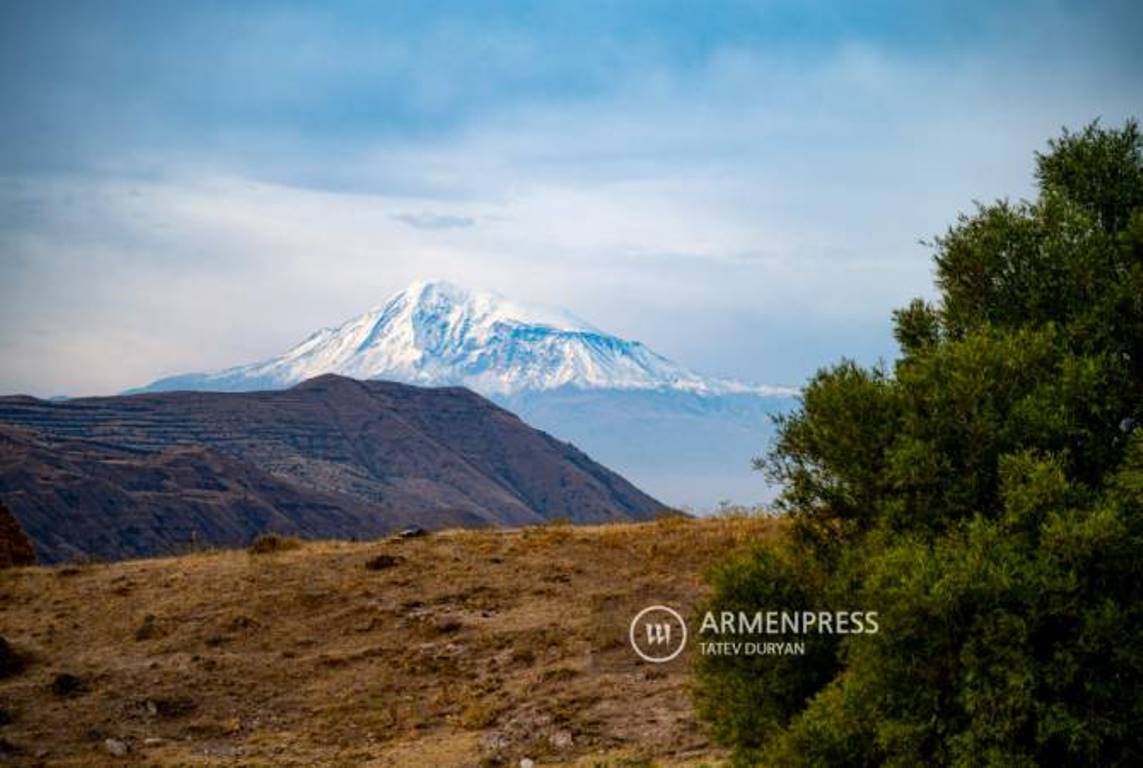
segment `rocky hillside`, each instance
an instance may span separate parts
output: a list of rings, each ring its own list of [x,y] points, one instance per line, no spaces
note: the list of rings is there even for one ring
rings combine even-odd
[[[627,644],[628,623],[640,608],[667,603],[688,614],[703,593],[702,571],[736,548],[767,539],[778,531],[781,522],[760,519],[696,520],[673,518],[650,523],[585,526],[550,525],[514,530],[454,530],[418,538],[358,543],[314,542],[258,554],[232,551],[98,565],[0,570],[0,630],[21,662],[0,678],[0,764],[60,766],[117,765],[180,766],[518,766],[526,758],[541,766],[714,766],[721,756],[694,719],[686,683],[693,647],[667,665],[641,663]]]
[[[103,559],[174,553],[205,545],[242,546],[266,530],[320,538],[372,537],[415,522],[423,527],[521,525],[560,518],[579,523],[648,519],[662,507],[659,503],[573,447],[527,426],[517,417],[464,388],[427,389],[385,382],[362,382],[328,374],[283,391],[238,393],[179,392],[50,402],[24,397],[0,397],[0,497],[30,536],[45,563],[90,556]]]

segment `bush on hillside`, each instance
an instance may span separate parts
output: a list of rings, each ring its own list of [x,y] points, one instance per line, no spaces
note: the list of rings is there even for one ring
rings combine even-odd
[[[296,550],[302,547],[303,542],[297,537],[273,533],[259,535],[250,546],[248,552],[254,555],[269,554],[286,551]]]

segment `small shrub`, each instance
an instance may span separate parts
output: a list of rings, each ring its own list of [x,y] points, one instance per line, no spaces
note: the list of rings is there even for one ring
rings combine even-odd
[[[567,517],[557,517],[548,520],[537,526],[525,530],[525,537],[530,539],[533,535],[538,543],[550,546],[562,544],[570,540],[573,536],[573,524]]]
[[[154,614],[146,614],[142,622],[135,632],[135,640],[140,642],[156,638],[163,634],[158,624]]]
[[[532,648],[524,647],[514,647],[510,655],[511,661],[515,663],[529,666],[535,663],[536,659],[536,653]]]
[[[670,509],[664,509],[656,514],[654,523],[659,532],[667,534],[681,531],[691,524],[695,518],[681,511]]]
[[[557,667],[543,671],[540,677],[542,682],[548,682],[557,683],[569,681],[577,677],[581,674],[578,670],[570,667]]]
[[[436,633],[443,635],[448,634],[452,634],[459,631],[463,628],[462,622],[454,618],[445,618],[436,622],[433,626]]]
[[[366,561],[365,568],[371,571],[379,571],[388,569],[398,565],[405,561],[401,557],[388,554],[380,554]]]
[[[86,685],[80,677],[70,673],[59,673],[55,677],[50,685],[52,693],[60,697],[72,697],[80,694],[86,691]]]
[[[479,730],[492,725],[500,714],[500,709],[492,704],[484,702],[474,702],[465,708],[460,717],[461,725],[468,730]]]
[[[14,675],[23,670],[26,664],[26,660],[4,637],[0,636],[0,678],[3,678]]]
[[[197,706],[196,702],[190,697],[178,695],[159,697],[147,700],[144,705],[146,711],[164,719],[174,719],[186,716],[194,711]]]
[[[303,543],[298,537],[270,533],[261,535],[255,539],[249,548],[249,553],[254,555],[275,553],[299,549]]]
[[[714,512],[715,517],[726,520],[747,520],[775,516],[774,512],[761,505],[746,506],[734,503],[728,500],[721,500]]]

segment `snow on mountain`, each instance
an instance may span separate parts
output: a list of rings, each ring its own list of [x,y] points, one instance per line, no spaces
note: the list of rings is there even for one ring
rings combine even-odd
[[[361,379],[385,379],[428,386],[463,385],[485,395],[505,397],[522,393],[570,389],[650,390],[683,392],[699,395],[742,394],[788,396],[792,391],[782,387],[754,386],[700,375],[646,348],[643,344],[608,334],[566,312],[523,305],[492,293],[472,292],[445,282],[416,282],[378,307],[335,327],[322,329],[276,358],[206,374],[189,374],[162,379],[137,391],[182,389],[217,390],[281,389],[321,374],[334,373]]]

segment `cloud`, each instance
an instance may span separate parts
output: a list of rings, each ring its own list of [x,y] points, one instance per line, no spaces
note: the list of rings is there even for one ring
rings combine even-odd
[[[395,214],[393,218],[417,229],[432,230],[457,229],[467,228],[475,226],[476,221],[473,217],[444,214],[438,214],[426,212],[419,213],[407,213]]]
[[[202,13],[182,4],[120,16],[92,5],[64,15],[36,3],[11,24],[0,23],[0,95],[8,106],[0,143],[0,392],[109,393],[170,373],[214,368],[273,355],[315,329],[357,314],[417,277],[430,275],[572,310],[598,326],[636,340],[707,373],[775,384],[795,383],[843,353],[867,362],[892,354],[889,309],[932,291],[929,252],[916,241],[942,231],[973,199],[1031,195],[1032,152],[1063,125],[1120,121],[1139,106],[1137,14],[1126,5],[1114,15],[1063,5],[1022,17],[1018,8],[969,14],[882,13],[874,21],[836,18],[814,5],[795,13],[780,3],[722,15],[702,9],[670,23],[666,15],[550,3],[475,16],[463,2],[450,13],[362,20],[353,14],[224,5]],[[241,30],[206,53],[201,41],[221,28]]]

